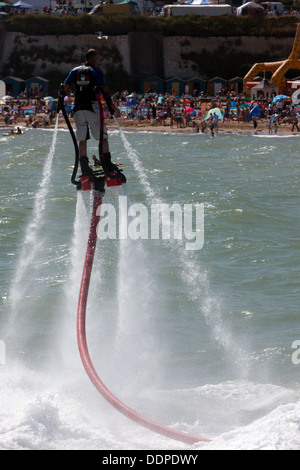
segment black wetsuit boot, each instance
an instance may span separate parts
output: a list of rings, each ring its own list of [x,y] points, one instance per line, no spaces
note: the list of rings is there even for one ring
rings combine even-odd
[[[80,157],[80,163],[82,174],[82,176],[91,176],[93,175],[93,171],[91,167],[90,169],[88,157],[84,156],[82,157]]]
[[[103,170],[105,174],[111,178],[115,178],[123,180],[121,181],[126,183],[126,179],[122,172],[119,170],[118,166],[111,161],[111,156],[110,152],[108,152],[103,154],[103,156],[100,156],[100,159]]]

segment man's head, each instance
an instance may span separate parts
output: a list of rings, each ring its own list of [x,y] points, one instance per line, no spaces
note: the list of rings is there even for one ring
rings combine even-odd
[[[94,49],[89,49],[86,54],[86,63],[90,65],[97,66],[99,65],[100,60],[100,56],[98,52]]]

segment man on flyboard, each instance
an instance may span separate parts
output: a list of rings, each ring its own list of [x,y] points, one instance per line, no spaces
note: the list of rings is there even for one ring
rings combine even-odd
[[[99,156],[104,173],[111,178],[120,178],[121,174],[117,166],[111,162],[111,155],[109,149],[108,136],[107,131],[101,111],[100,92],[103,97],[110,113],[113,116],[115,112],[115,108],[112,102],[110,90],[106,84],[103,72],[99,67],[100,59],[99,53],[94,49],[89,49],[86,54],[86,61],[85,65],[77,66],[71,70],[64,83],[64,91],[66,94],[71,85],[75,85],[74,115],[73,115],[76,128],[76,137],[79,143],[79,157],[82,174],[84,176],[93,176],[93,170],[89,165],[89,161],[87,155],[87,141],[90,137],[90,132],[97,141],[101,142],[102,151]]]

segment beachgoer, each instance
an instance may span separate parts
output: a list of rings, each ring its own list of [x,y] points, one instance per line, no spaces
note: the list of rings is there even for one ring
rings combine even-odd
[[[292,114],[292,121],[293,123],[292,128],[292,132],[294,131],[295,127],[297,127],[295,128],[299,131],[297,132],[300,132],[298,125],[298,118],[296,114],[294,114],[296,113]]]
[[[257,125],[257,121],[255,116],[254,115],[252,119],[253,119],[254,132],[256,133]]]
[[[273,133],[272,128],[272,119],[273,118],[269,117],[268,116],[267,121],[268,126],[269,134],[272,134]]]
[[[215,126],[213,117],[214,116],[210,115],[210,127],[211,137],[214,137],[215,133],[214,135],[214,130]]]
[[[218,133],[218,117],[216,113],[214,111],[213,116],[213,122],[216,130]]]
[[[112,102],[110,90],[106,84],[103,72],[99,67],[100,59],[99,53],[94,49],[89,49],[86,54],[86,61],[85,65],[78,66],[72,69],[65,81],[64,92],[66,93],[71,85],[75,85],[74,116],[73,115],[76,128],[76,135],[79,142],[79,155],[81,168],[83,176],[92,175],[94,171],[90,168],[87,154],[87,141],[90,137],[89,130],[96,140],[100,140],[100,109],[97,100],[97,95],[100,91],[112,116],[115,112],[115,108]],[[117,166],[111,162],[111,155],[109,149],[108,136],[105,124],[103,122],[103,155],[100,155],[101,164],[105,174],[115,176],[120,174]]]

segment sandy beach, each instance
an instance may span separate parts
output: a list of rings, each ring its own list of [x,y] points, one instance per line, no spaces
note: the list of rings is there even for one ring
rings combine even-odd
[[[178,127],[176,124],[170,125],[170,121],[166,119],[166,125],[145,121],[138,122],[137,120],[124,120],[118,119],[118,122],[121,128],[132,132],[145,131],[158,132],[192,134],[197,133],[197,127],[194,126],[192,122],[190,126]],[[254,130],[253,123],[249,122],[225,121],[227,122],[220,121],[218,124],[218,129],[215,129],[215,135],[219,133],[222,134],[226,133],[243,134],[254,134]],[[278,126],[278,135],[286,134],[295,135],[300,135],[300,132],[296,131],[292,131],[292,124],[282,124]],[[256,131],[257,134],[270,134],[266,120],[260,120],[258,124]],[[4,124],[4,120],[2,116],[0,116],[0,128],[9,128],[13,129],[16,125],[25,128],[26,126],[25,122],[21,117],[16,124],[8,126]],[[45,127],[43,123],[43,115],[38,115],[36,120],[40,123],[36,128],[54,128],[56,124],[54,120]],[[116,129],[116,125],[113,119],[106,119],[107,130]],[[63,129],[67,129],[66,123],[63,117],[59,117],[59,128]],[[196,121],[199,127],[199,133],[202,134],[200,121]],[[70,121],[74,130],[75,128],[73,119],[71,117]],[[209,126],[207,122],[206,133],[210,134]]]

